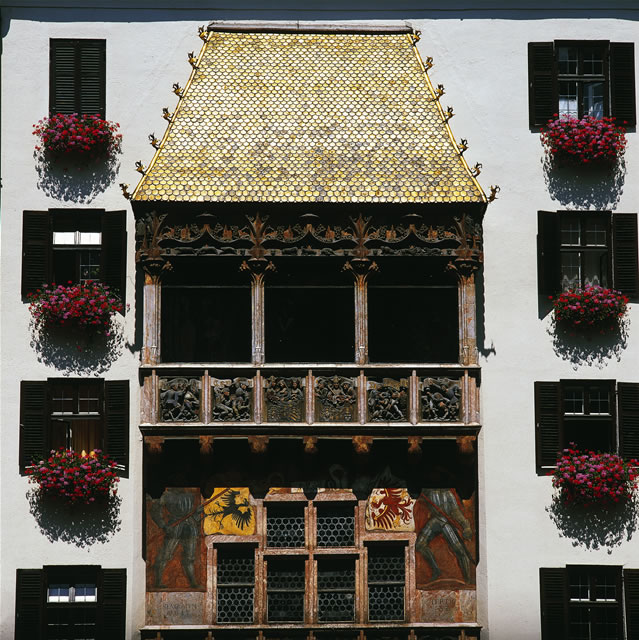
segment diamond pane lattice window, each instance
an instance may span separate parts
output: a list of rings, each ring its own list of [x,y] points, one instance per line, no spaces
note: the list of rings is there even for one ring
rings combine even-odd
[[[269,622],[302,622],[304,618],[305,574],[305,559],[301,557],[272,557],[267,560],[267,618]]]
[[[253,622],[255,573],[254,549],[242,546],[231,548],[220,547],[217,552],[217,623],[230,623]]]
[[[354,526],[355,522],[354,513],[354,508],[352,504],[319,504],[317,507],[317,547],[349,547],[354,545]]]
[[[354,620],[355,610],[355,560],[351,558],[337,558],[327,557],[318,559],[317,585],[318,589],[318,617],[320,622],[329,622],[350,621]]]
[[[391,621],[404,620],[405,566],[405,554],[403,546],[394,546],[381,545],[370,547],[368,553],[368,599],[369,621]]]
[[[285,505],[271,504],[267,507],[267,547],[292,548],[303,547],[305,542],[305,527],[304,508],[302,504],[289,504]]]

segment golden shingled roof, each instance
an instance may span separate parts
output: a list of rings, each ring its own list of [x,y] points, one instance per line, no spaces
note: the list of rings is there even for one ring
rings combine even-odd
[[[140,201],[237,202],[387,202],[391,203],[486,202],[486,197],[461,156],[410,33],[382,33],[210,31],[160,145],[131,199]]]

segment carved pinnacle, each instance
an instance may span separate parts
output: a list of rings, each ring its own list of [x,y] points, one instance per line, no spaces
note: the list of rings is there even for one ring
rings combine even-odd
[[[467,139],[462,138],[459,144],[458,145],[461,156],[468,148],[469,147]]]
[[[188,58],[188,61],[194,69],[196,66],[196,64],[197,60],[194,55],[194,51],[192,51],[187,54]]]
[[[159,140],[156,138],[154,133],[150,133],[148,137],[149,140],[151,145],[152,146],[156,149],[159,148]]]
[[[179,83],[174,83],[173,86],[173,92],[180,97],[184,96],[183,95],[183,90]]]
[[[128,188],[129,184],[127,183],[120,183],[119,185],[122,191],[122,195],[127,199],[130,200],[132,196],[128,191]]]
[[[490,188],[490,195],[488,199],[488,203],[490,203],[497,199],[497,194],[500,190],[500,189],[499,185],[491,185]]]
[[[200,26],[199,28],[198,26],[198,34],[201,39],[205,41],[206,41],[208,36],[206,30],[204,26]]]
[[[444,115],[445,121],[448,122],[455,115],[453,111],[453,107],[451,106],[447,106],[447,109]]]
[[[477,177],[481,172],[482,164],[478,162],[474,166],[471,170],[471,175],[472,173],[473,177]]]
[[[166,107],[162,109],[163,117],[166,120],[170,122],[172,118],[173,114],[169,112],[168,107],[167,109]]]
[[[432,68],[433,64],[433,58],[429,56],[426,59],[424,62],[424,66],[426,71],[427,71]]]
[[[436,89],[435,92],[435,99],[438,100],[441,96],[445,94],[444,84],[438,84]]]

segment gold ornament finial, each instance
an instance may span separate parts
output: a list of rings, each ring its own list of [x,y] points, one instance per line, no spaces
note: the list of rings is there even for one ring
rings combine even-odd
[[[463,155],[463,154],[468,148],[468,140],[462,138],[458,144],[460,154]]]
[[[194,69],[196,67],[196,63],[197,61],[194,55],[194,51],[192,51],[187,54],[188,58],[188,61]]]
[[[206,41],[207,37],[208,37],[206,29],[203,25],[199,27],[198,28],[198,34],[201,39],[205,41]]]
[[[154,133],[150,133],[148,137],[149,140],[151,145],[152,146],[156,149],[159,148],[159,140],[156,138]]]
[[[416,43],[420,40],[421,36],[421,31],[419,30],[414,30],[411,34],[412,39],[414,44]]]
[[[445,113],[444,116],[446,122],[448,122],[455,115],[453,111],[453,107],[448,105]]]
[[[128,200],[130,200],[132,196],[128,191],[128,188],[129,184],[127,183],[120,183],[119,185],[122,191],[122,195]]]
[[[172,118],[173,114],[169,112],[168,108],[164,107],[162,111],[163,113],[163,118],[168,121],[170,122]]]
[[[471,170],[471,175],[472,173],[473,177],[477,177],[481,172],[482,164],[478,162],[474,166]]]
[[[182,97],[183,93],[183,90],[179,83],[174,83],[173,86],[173,92],[180,97]]]
[[[427,71],[432,68],[433,64],[433,58],[429,56],[428,56],[424,62],[424,66],[426,71]]]
[[[436,89],[435,92],[435,99],[438,100],[441,96],[445,94],[444,84],[438,84]]]
[[[490,188],[490,195],[488,199],[488,203],[490,203],[497,199],[497,194],[500,190],[500,189],[499,185],[491,185]]]
[[[145,173],[145,168],[142,163],[141,161],[136,161],[135,166],[137,171],[142,174],[144,175]]]

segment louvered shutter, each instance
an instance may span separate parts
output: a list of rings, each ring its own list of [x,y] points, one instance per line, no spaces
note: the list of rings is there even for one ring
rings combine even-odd
[[[101,265],[101,280],[120,296],[124,303],[126,296],[125,286],[126,282],[126,211],[115,211],[103,213],[102,224]]]
[[[105,66],[106,42],[102,40],[57,40],[51,40],[50,55],[50,112],[57,113],[99,114],[104,117],[105,113]]]
[[[621,125],[624,121],[629,126],[636,126],[635,70],[634,57],[634,43],[610,43],[610,77],[611,113]]]
[[[560,382],[535,382],[535,409],[536,431],[536,462],[538,472],[543,473],[542,467],[550,467],[556,464],[558,450],[562,449],[561,436],[561,419]]]
[[[106,381],[105,386],[105,405],[106,451],[109,456],[125,469],[119,473],[123,477],[128,477],[129,429],[129,381]]]
[[[613,259],[614,287],[624,293],[630,298],[636,301],[639,297],[639,286],[638,277],[639,269],[637,248],[638,244],[638,233],[637,214],[623,214],[617,213],[612,215],[613,225]]]
[[[45,595],[44,575],[42,569],[18,569],[16,576],[16,608],[15,631],[15,640],[40,640],[43,636],[43,606]]]
[[[565,592],[566,572],[565,568],[540,568],[541,617],[542,632],[541,636],[542,640],[563,640],[567,637],[566,630],[566,603]]]
[[[538,291],[540,295],[554,295],[559,291],[561,278],[560,263],[560,217],[558,213],[554,212],[538,211],[538,218],[537,254],[538,262]]]
[[[618,414],[620,441],[620,453],[623,457],[639,459],[639,383],[619,383],[618,385]]]
[[[639,640],[639,569],[625,569],[623,572],[624,585],[625,607],[624,606],[626,625],[626,640]]]
[[[29,293],[34,292],[44,284],[51,281],[51,245],[52,239],[49,213],[45,211],[23,211],[22,263],[22,271],[21,292],[24,299]]]
[[[535,128],[545,125],[557,111],[558,104],[557,73],[554,52],[554,46],[552,42],[528,43],[529,82],[529,121],[530,127]]]
[[[126,618],[126,569],[102,569],[99,587],[99,608],[100,628],[101,632],[99,637],[103,640],[125,640]]]
[[[26,467],[31,465],[33,461],[42,457],[46,452],[46,447],[48,440],[49,411],[48,404],[47,383],[39,381],[22,381],[20,393],[20,450],[19,457],[20,470],[23,474]]]

